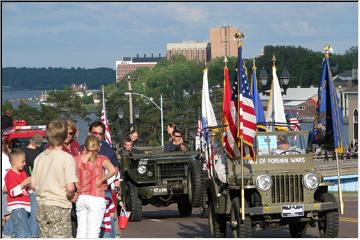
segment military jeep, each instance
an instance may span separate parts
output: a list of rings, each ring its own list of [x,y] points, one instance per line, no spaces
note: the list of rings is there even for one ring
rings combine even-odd
[[[142,206],[149,204],[158,207],[165,207],[173,203],[177,203],[179,214],[182,216],[190,216],[192,212],[192,207],[200,207],[202,201],[203,193],[202,167],[200,159],[201,157],[198,152],[162,152],[160,148],[145,148],[145,153],[133,153],[121,157],[121,168],[123,180],[121,186],[122,198],[124,201],[126,209],[131,212],[129,221],[140,221],[142,218]]]
[[[337,237],[339,225],[338,205],[334,196],[328,192],[328,186],[333,184],[324,181],[320,172],[316,171],[308,140],[309,133],[304,131],[290,132],[257,132],[255,145],[256,161],[243,161],[243,179],[245,214],[244,221],[242,217],[241,200],[241,188],[242,182],[241,161],[237,159],[230,159],[223,151],[222,156],[215,157],[216,162],[223,158],[226,170],[225,182],[220,182],[216,170],[212,177],[208,180],[206,192],[209,211],[209,226],[212,237],[226,237],[227,220],[230,224],[230,229],[233,237],[252,237],[252,228],[259,230],[288,225],[291,237],[300,237],[305,234],[307,227],[318,227],[321,237]],[[277,154],[277,142],[282,138],[288,142],[289,148]],[[220,135],[213,141],[221,141]]]

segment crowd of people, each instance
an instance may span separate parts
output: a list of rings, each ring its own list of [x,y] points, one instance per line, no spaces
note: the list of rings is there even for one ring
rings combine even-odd
[[[83,238],[115,238],[115,220],[117,199],[116,192],[119,188],[121,180],[119,172],[120,160],[112,148],[104,139],[105,125],[98,120],[89,125],[89,132],[83,145],[76,140],[79,132],[74,121],[67,119],[65,120],[54,120],[47,124],[46,129],[47,142],[44,146],[44,137],[37,133],[31,137],[27,146],[17,149],[8,149],[6,144],[2,144],[2,218],[4,222],[2,237],[30,238],[68,238],[72,237]],[[177,129],[175,124],[169,124],[167,130],[170,138],[164,147],[165,152],[182,151],[188,151],[189,147],[182,137],[182,133]],[[132,153],[138,144],[139,136],[137,130],[132,130],[128,136],[123,139],[123,144],[119,155]]]
[[[105,125],[99,121],[91,123],[89,127],[89,133],[83,145],[79,144],[76,139],[78,132],[76,125],[72,120],[54,120],[47,124],[46,128],[47,144],[43,147],[43,138],[39,133],[32,136],[27,147],[9,150],[6,144],[2,144],[2,218],[5,222],[2,231],[4,237],[15,237],[20,238],[33,237],[48,238],[52,237],[61,238],[75,237],[80,238],[96,238],[100,237],[115,238],[115,211],[113,189],[120,186],[118,162],[116,155],[111,146],[103,140]]]
[[[352,142],[348,144],[346,150],[344,154],[344,159],[357,159],[358,157],[358,142],[354,140],[352,141],[350,141]]]

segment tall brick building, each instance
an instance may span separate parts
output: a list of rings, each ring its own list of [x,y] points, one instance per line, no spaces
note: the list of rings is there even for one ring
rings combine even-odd
[[[206,58],[206,61],[210,61],[211,54],[210,50],[211,50],[209,42],[184,41],[181,43],[167,43],[167,49],[166,58],[169,59],[173,56],[178,54],[181,55],[185,56],[187,60],[204,61]]]
[[[232,56],[237,56],[237,41],[234,40],[234,35],[239,32],[239,29],[234,27],[224,26],[222,27],[209,28],[209,38],[211,45],[211,59],[213,59],[217,57]]]

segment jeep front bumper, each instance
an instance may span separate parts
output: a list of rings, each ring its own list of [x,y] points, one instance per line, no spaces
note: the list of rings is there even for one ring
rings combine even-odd
[[[282,210],[282,206],[284,205],[288,205],[289,204],[285,203],[283,205],[269,206],[258,207],[254,207],[246,208],[245,211],[246,214],[255,215],[277,214],[281,214]],[[338,209],[338,205],[336,203],[330,202],[325,202],[323,203],[313,203],[309,204],[303,203],[298,203],[298,205],[304,205],[303,206],[304,208],[304,212],[319,211],[317,212],[335,209]],[[291,203],[291,205],[297,205],[296,203]]]

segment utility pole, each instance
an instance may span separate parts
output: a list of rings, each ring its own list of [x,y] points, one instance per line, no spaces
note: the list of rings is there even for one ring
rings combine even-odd
[[[130,129],[130,133],[133,129],[133,107],[132,100],[132,96],[130,93],[129,98],[129,117]],[[128,91],[131,92],[132,92],[131,79],[130,75],[128,75]]]

